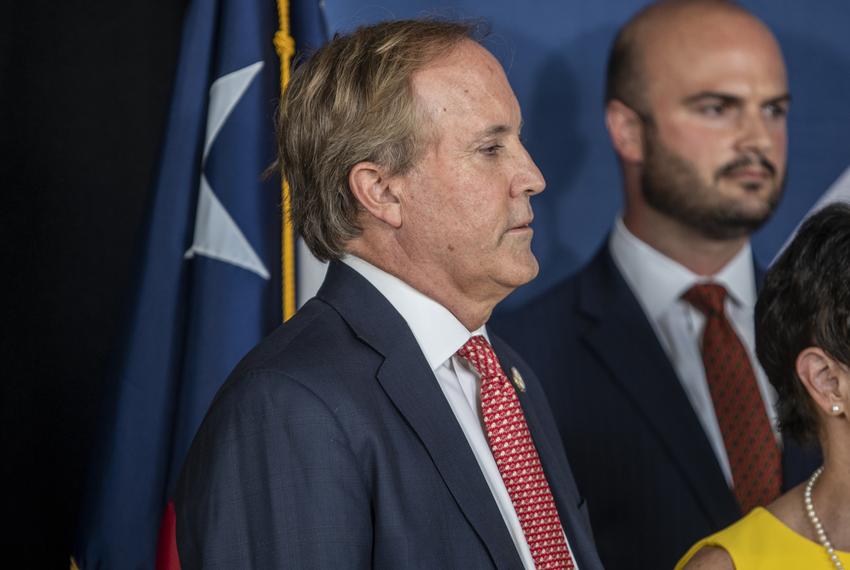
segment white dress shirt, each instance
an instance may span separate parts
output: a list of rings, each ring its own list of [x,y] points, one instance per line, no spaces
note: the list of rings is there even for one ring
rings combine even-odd
[[[774,407],[776,395],[759,364],[755,355],[754,310],[757,294],[751,250],[749,243],[720,271],[710,278],[700,276],[641,241],[628,230],[619,217],[610,238],[609,247],[613,259],[647,316],[693,407],[712,446],[730,487],[733,481],[728,458],[707,382],[701,352],[700,341],[706,319],[702,313],[680,297],[696,283],[717,283],[724,286],[728,293],[725,303],[726,316],[742,341],[751,362],[770,422],[779,443],[781,444]]]
[[[380,292],[401,315],[409,326],[456,418],[476,459],[510,534],[526,570],[535,570],[534,562],[519,520],[492,453],[485,434],[480,403],[480,377],[469,362],[455,354],[472,336],[482,335],[490,342],[485,326],[471,332],[446,308],[392,275],[353,255],[347,255],[341,260],[362,275]]]

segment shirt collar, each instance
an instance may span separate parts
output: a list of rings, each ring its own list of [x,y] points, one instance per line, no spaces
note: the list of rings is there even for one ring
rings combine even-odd
[[[472,333],[446,308],[398,278],[384,271],[364,260],[351,254],[346,254],[341,260],[368,280],[390,303],[400,314],[407,323],[433,372],[452,357],[472,336],[483,335],[489,341],[485,325]]]
[[[694,284],[704,282],[719,283],[725,287],[733,303],[752,310],[756,300],[756,289],[751,247],[749,242],[714,276],[706,277],[698,275],[646,244],[629,231],[619,216],[609,239],[610,252],[616,264],[648,315],[653,319],[657,319],[675,303]]]

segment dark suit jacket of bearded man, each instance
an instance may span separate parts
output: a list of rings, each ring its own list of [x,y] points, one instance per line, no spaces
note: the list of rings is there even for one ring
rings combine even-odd
[[[492,320],[492,328],[514,346],[538,374],[553,410],[579,490],[587,500],[598,551],[607,570],[670,569],[692,544],[741,518],[740,509],[708,439],[669,360],[641,306],[612,258],[607,240],[588,265],[520,309]],[[803,449],[787,436],[783,440],[783,492],[804,480],[820,464],[819,452]],[[756,269],[758,283],[762,272]]]

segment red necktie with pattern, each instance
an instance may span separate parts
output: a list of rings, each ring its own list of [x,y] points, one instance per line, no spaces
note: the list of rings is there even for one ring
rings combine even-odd
[[[754,507],[767,505],[781,493],[781,457],[747,352],[725,315],[724,304],[727,292],[723,286],[716,284],[697,284],[681,297],[707,317],[702,340],[702,353],[706,376],[716,415],[730,464],[736,497],[743,513],[747,513]]]
[[[505,375],[491,346],[483,336],[478,335],[469,339],[457,354],[471,363],[481,377],[481,404],[487,438],[500,473],[510,496],[537,569],[573,569],[574,565],[553,498],[515,390]]]

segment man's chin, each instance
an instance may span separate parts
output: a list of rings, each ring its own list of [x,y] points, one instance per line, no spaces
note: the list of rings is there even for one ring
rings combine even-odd
[[[771,212],[769,208],[758,212],[748,211],[738,211],[721,214],[716,213],[712,216],[704,218],[694,225],[701,227],[706,237],[724,240],[746,237],[758,229],[769,219]]]
[[[534,255],[529,251],[523,259],[514,263],[512,269],[504,275],[503,283],[510,288],[515,289],[524,285],[536,278],[539,272],[539,265]]]
[[[728,201],[736,204],[741,208],[755,211],[762,210],[772,211],[773,204],[778,202],[781,192],[781,188],[777,188],[775,180],[771,179],[762,180],[754,179],[732,180],[726,180],[720,187],[722,193]]]

